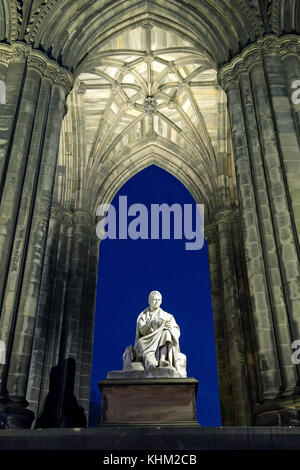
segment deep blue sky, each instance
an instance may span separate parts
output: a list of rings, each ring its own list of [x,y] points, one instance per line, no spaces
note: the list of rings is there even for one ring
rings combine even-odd
[[[134,345],[137,315],[148,306],[148,293],[153,290],[159,290],[163,297],[162,308],[174,316],[181,330],[180,345],[181,352],[187,355],[187,363],[188,377],[195,377],[199,382],[197,401],[197,418],[202,426],[216,426],[221,424],[211,301],[208,258],[206,242],[200,251],[185,251],[185,240],[114,240],[106,239],[101,242],[99,264],[98,285],[96,305],[94,347],[91,391],[98,390],[97,383],[106,377],[108,371],[122,369],[122,355],[126,347],[130,344]],[[168,173],[155,166],[150,166],[135,176],[124,185],[111,203],[117,208],[119,196],[128,196],[128,204],[143,203],[150,209],[150,203],[160,204],[165,203],[195,204],[189,192],[178,180]]]

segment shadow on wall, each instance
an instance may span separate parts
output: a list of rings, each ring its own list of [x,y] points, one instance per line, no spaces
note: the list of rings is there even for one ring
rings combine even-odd
[[[69,358],[64,361],[62,365],[53,367],[50,374],[49,394],[47,395],[44,408],[37,421],[36,428],[53,428],[57,427],[61,428],[76,427],[87,427],[87,421],[83,408],[79,406],[74,394],[76,362],[73,358]],[[61,390],[64,374],[65,372],[65,382],[64,391]]]

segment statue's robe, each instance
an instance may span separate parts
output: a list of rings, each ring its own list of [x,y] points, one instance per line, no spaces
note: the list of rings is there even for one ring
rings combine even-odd
[[[180,329],[172,315],[159,308],[158,311],[151,312],[150,308],[148,307],[140,314],[137,320],[135,347],[134,346],[136,360],[142,362],[147,370],[150,364],[158,365],[160,359],[159,355],[160,347],[167,345],[167,358],[171,367],[175,368],[184,378],[186,376],[185,363],[185,355],[181,354],[179,346]],[[162,320],[161,326],[154,330],[151,327],[151,321],[158,318]],[[169,322],[169,326],[165,326],[167,322]]]

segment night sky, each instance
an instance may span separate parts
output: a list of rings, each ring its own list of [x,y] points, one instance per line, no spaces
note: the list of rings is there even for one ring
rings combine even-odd
[[[137,316],[148,306],[148,295],[151,290],[159,290],[163,298],[161,308],[174,316],[181,330],[180,349],[187,357],[187,367],[188,377],[195,377],[199,382],[197,401],[197,418],[202,426],[217,426],[221,424],[213,325],[207,248],[206,242],[200,251],[185,251],[186,240],[174,240],[169,240],[103,240],[100,245],[98,284],[96,306],[94,348],[91,393],[96,391],[100,399],[97,383],[105,378],[109,370],[122,370],[122,355],[126,347],[130,344],[134,345]],[[178,180],[168,173],[155,166],[150,166],[129,180],[119,191],[111,203],[118,209],[118,196],[128,196],[128,204],[143,203],[150,209],[150,203],[160,204],[165,203],[195,204],[189,192]],[[128,217],[129,222],[135,217]]]

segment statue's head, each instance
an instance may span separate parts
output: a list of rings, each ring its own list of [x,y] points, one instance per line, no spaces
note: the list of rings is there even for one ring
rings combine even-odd
[[[155,308],[161,307],[160,306],[162,302],[162,296],[160,292],[156,291],[151,291],[148,298],[148,302],[150,306],[150,307]]]

